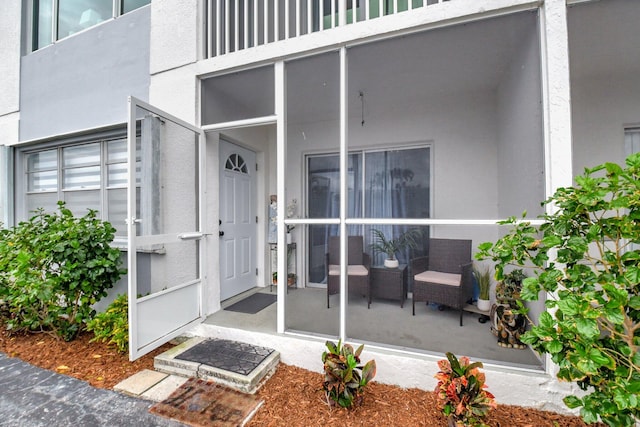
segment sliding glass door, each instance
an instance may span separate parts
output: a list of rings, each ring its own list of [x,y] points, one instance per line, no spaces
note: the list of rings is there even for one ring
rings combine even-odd
[[[396,149],[352,152],[349,156],[348,167],[348,218],[430,218],[431,183],[430,150],[429,146]],[[339,156],[335,154],[307,156],[308,177],[307,182],[308,203],[307,208],[308,218],[339,218]],[[338,225],[310,225],[309,229],[308,248],[309,253],[308,272],[309,282],[317,284],[326,283],[325,255],[329,236],[338,235]],[[365,251],[370,253],[373,264],[383,264],[385,255],[381,253],[371,253],[368,249],[372,239],[372,227],[380,230],[389,238],[396,237],[407,229],[414,227],[398,225],[370,226],[352,225],[348,227],[350,235],[364,235]],[[406,262],[409,258],[410,252],[398,254],[400,262]],[[425,226],[424,235],[428,237],[428,230]],[[423,248],[417,248],[421,253]]]

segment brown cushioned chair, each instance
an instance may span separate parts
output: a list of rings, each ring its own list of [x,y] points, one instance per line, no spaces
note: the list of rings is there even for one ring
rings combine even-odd
[[[460,326],[463,326],[463,308],[468,300],[472,298],[473,288],[472,272],[473,264],[471,256],[471,240],[445,239],[430,238],[429,243],[429,255],[424,257],[416,258],[411,261],[412,272],[414,276],[413,295],[413,315],[415,315],[415,301],[431,303],[431,302],[451,307],[460,310]]]
[[[369,308],[371,303],[370,280],[370,256],[363,251],[363,236],[348,236],[348,248],[347,285],[350,292],[356,293],[367,298]],[[339,236],[329,237],[328,253],[326,254],[327,292],[327,307],[330,308],[330,303],[329,299],[330,295],[338,294],[340,290],[340,240]]]

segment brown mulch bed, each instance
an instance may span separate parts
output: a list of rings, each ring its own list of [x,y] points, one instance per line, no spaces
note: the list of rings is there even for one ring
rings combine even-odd
[[[247,426],[321,426],[334,424],[346,427],[355,426],[446,426],[446,421],[435,408],[434,394],[423,390],[402,388],[373,382],[367,388],[363,405],[352,410],[329,408],[322,391],[322,375],[296,367],[280,364],[277,371],[258,392],[258,397],[266,401]],[[0,351],[12,357],[17,357],[34,365],[85,380],[95,387],[110,389],[116,384],[143,369],[153,369],[153,357],[171,347],[166,345],[133,362],[129,362],[127,356],[116,352],[113,348],[101,343],[88,343],[93,335],[85,333],[73,342],[62,342],[46,334],[9,336],[0,324]],[[489,415],[488,424],[493,427],[517,426],[522,427],[552,426],[563,427],[586,426],[579,418],[517,406],[500,405]]]
[[[121,381],[144,369],[153,369],[153,358],[173,346],[167,344],[133,362],[128,361],[128,355],[119,353],[114,348],[103,343],[89,342],[93,337],[93,333],[81,333],[77,339],[71,342],[66,342],[57,339],[47,334],[18,334],[8,335],[5,329],[0,324],[0,351],[11,357],[16,357],[33,365],[77,378],[86,381],[95,387],[110,389]]]

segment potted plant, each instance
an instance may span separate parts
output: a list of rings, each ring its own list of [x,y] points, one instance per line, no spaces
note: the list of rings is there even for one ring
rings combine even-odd
[[[478,369],[483,367],[481,362],[471,363],[468,357],[457,358],[454,354],[446,352],[447,360],[441,360],[437,363],[440,370],[435,376],[438,381],[435,390],[437,407],[447,417],[449,426],[486,426],[484,421],[490,410],[496,408],[494,396],[486,390],[485,375]]]
[[[489,266],[481,270],[478,268],[474,267],[474,275],[478,284],[479,290],[479,295],[477,304],[477,308],[481,311],[489,311],[491,307],[490,300],[491,276],[491,270]]]
[[[406,231],[393,239],[388,239],[382,231],[377,229],[372,229],[375,240],[370,246],[372,250],[387,253],[387,258],[384,263],[385,267],[390,268],[398,268],[399,263],[395,256],[396,252],[400,251],[406,248],[416,249],[422,237],[422,230],[415,228]]]
[[[275,286],[277,283],[277,272],[273,272],[272,275],[272,282]]]

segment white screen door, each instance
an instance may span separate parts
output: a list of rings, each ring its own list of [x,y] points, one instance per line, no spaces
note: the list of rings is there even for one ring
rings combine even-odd
[[[203,288],[202,262],[204,248],[202,186],[204,150],[204,140],[201,130],[132,97],[129,102],[128,145],[128,263],[129,331],[130,360],[134,360],[156,348],[202,320],[203,316],[202,298]]]
[[[257,248],[256,239],[257,232],[255,198],[256,176],[256,153],[226,141],[220,140],[220,271],[221,300],[227,299],[256,286],[256,252]]]

